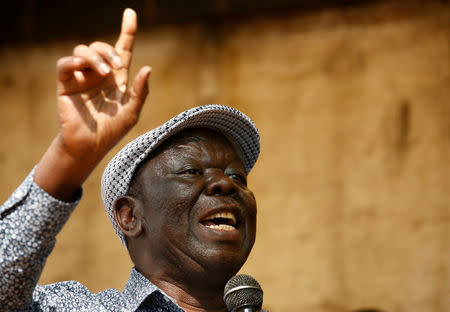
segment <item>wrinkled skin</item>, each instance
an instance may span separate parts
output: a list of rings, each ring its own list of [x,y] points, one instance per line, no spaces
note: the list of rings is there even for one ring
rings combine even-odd
[[[137,195],[124,198],[122,207],[117,207],[119,224],[132,219],[120,218],[126,215],[124,207],[133,206],[136,221],[127,224],[136,231],[124,231],[127,236],[130,254],[138,270],[158,286],[169,288],[169,294],[174,287],[192,295],[199,301],[203,298],[214,299],[216,306],[223,305],[222,297],[224,284],[237,272],[247,259],[255,240],[256,226],[256,203],[253,193],[246,187],[246,174],[241,160],[232,144],[222,135],[213,131],[204,129],[195,129],[182,133],[183,139],[163,146],[141,167],[136,175],[132,193]],[[200,222],[207,216],[219,211],[233,212],[238,221],[238,228],[232,231],[227,231],[209,228]]]

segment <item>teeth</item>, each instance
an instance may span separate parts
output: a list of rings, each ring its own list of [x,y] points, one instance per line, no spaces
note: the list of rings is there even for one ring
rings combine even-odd
[[[219,225],[207,225],[207,227],[215,229],[218,229],[228,231],[232,231],[236,229],[233,226],[222,224]]]
[[[236,218],[233,213],[229,212],[218,212],[220,213],[216,213],[206,218],[206,220],[210,220],[216,218],[224,218],[232,220],[232,225],[235,225],[236,223]]]

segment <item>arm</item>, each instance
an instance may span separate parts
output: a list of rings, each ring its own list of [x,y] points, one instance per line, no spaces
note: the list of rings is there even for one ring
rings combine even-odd
[[[60,131],[42,158],[37,167],[34,179],[37,184],[47,192],[58,199],[70,200],[85,180],[104,156],[132,127],[137,121],[141,109],[148,92],[147,85],[147,80],[150,74],[150,67],[143,67],[137,75],[131,88],[127,91],[128,74],[137,24],[135,12],[129,9],[124,12],[121,34],[114,48],[106,43],[94,42],[90,46],[80,45],[75,48],[72,56],[66,57],[59,60],[57,65],[58,77],[58,108],[60,124]]]
[[[55,243],[55,237],[66,221],[81,195],[81,185],[105,155],[128,131],[136,123],[148,91],[147,82],[150,72],[150,67],[143,67],[136,76],[133,85],[128,89],[128,71],[130,64],[134,39],[137,28],[136,13],[129,9],[124,12],[121,34],[114,48],[106,43],[95,42],[88,46],[82,45],[75,47],[73,55],[59,60],[57,66],[58,79],[57,94],[60,131],[32,173],[0,209],[0,311],[25,308],[30,304],[33,292],[47,258]]]

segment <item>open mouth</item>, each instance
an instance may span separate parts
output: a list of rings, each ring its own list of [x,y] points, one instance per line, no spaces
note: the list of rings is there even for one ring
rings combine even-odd
[[[236,217],[232,212],[219,212],[211,215],[202,220],[201,223],[202,224],[207,227],[212,229],[228,231],[232,231],[237,229],[238,225]]]

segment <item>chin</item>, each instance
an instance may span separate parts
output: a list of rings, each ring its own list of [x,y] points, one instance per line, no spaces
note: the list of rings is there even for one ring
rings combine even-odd
[[[222,251],[212,255],[210,255],[202,260],[203,267],[208,276],[215,276],[216,281],[223,285],[233,276],[237,274],[246,261],[249,254],[249,252],[244,254],[240,253],[226,253]]]

